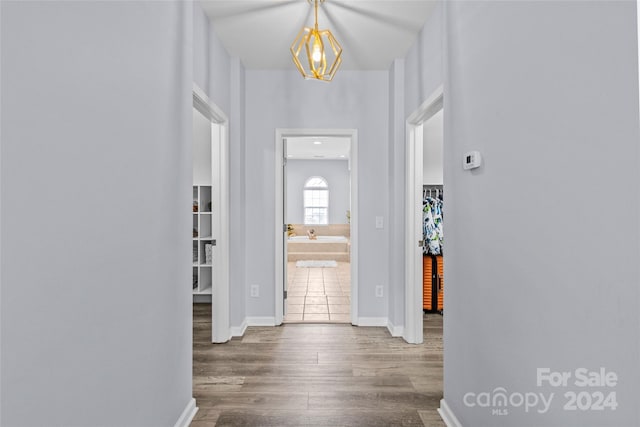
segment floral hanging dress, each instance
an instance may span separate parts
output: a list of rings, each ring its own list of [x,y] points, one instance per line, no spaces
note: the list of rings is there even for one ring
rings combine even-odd
[[[423,206],[423,231],[425,242],[423,249],[423,254],[442,255],[443,237],[442,214],[442,200],[427,197],[424,201]]]

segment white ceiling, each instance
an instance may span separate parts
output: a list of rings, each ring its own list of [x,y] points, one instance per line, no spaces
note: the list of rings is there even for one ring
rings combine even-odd
[[[342,137],[297,137],[293,138],[289,137],[287,140],[287,157],[294,160],[299,159],[330,160],[348,160],[350,152],[350,138]]]
[[[329,28],[343,48],[343,62],[340,69],[363,70],[387,70],[394,59],[403,57],[416,38],[433,9],[436,0],[327,0],[319,6],[319,29]],[[247,69],[295,69],[289,49],[302,26],[313,26],[313,5],[304,0],[201,0],[202,7],[212,23],[214,31],[231,56],[239,57]]]

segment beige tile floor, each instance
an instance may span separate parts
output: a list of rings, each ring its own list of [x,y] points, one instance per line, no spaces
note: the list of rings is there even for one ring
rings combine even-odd
[[[296,262],[288,262],[288,297],[286,302],[284,322],[313,322],[350,323],[350,262],[338,262],[338,267],[314,268],[306,268],[296,267]]]

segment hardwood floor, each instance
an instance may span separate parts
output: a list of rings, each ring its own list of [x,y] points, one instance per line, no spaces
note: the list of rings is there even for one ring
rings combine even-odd
[[[346,324],[287,324],[280,327],[249,327],[243,338],[236,338],[225,344],[211,344],[211,304],[194,304],[194,333],[193,394],[200,409],[192,423],[191,427],[232,426],[413,426],[445,427],[436,411],[442,396],[442,317],[436,314],[425,316],[424,327],[425,344],[420,345],[407,344],[400,338],[392,338],[386,328],[356,327]]]

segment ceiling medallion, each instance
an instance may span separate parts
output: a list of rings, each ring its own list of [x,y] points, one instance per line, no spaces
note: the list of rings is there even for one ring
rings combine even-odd
[[[324,3],[325,0],[308,0],[309,4],[313,1],[315,14],[314,27],[303,27],[291,46],[290,50],[292,54],[294,63],[304,78],[325,81],[331,81],[340,65],[342,61],[342,48],[329,29],[319,30],[318,23],[318,7],[319,3]]]

